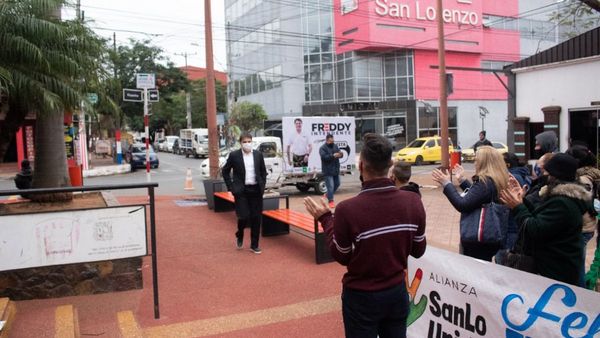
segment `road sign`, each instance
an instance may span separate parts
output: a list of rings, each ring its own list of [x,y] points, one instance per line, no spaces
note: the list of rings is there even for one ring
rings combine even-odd
[[[98,101],[98,97],[97,93],[87,93],[87,97],[88,101],[92,104],[96,104]]]
[[[136,74],[136,88],[141,89],[148,88],[146,89],[151,89],[156,87],[155,74],[151,73],[140,73]]]
[[[153,90],[148,90],[148,101],[151,102],[158,102],[159,100],[159,91],[156,89],[151,89]]]
[[[143,100],[143,91],[134,89],[123,89],[123,101],[136,102],[142,102]]]

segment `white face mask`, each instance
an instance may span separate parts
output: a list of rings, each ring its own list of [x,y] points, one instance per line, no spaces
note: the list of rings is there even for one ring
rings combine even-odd
[[[252,144],[250,143],[243,143],[242,146],[243,150],[247,152],[250,152],[252,149]]]

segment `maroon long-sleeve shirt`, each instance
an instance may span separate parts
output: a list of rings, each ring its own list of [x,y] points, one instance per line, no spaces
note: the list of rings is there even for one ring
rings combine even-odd
[[[335,215],[328,213],[319,218],[327,235],[330,251],[335,260],[346,266],[348,271],[344,276],[342,282],[345,287],[356,290],[371,291],[378,291],[400,284],[404,279],[404,270],[407,266],[408,255],[419,257],[424,254],[426,246],[425,230],[426,216],[420,197],[414,193],[397,189],[391,180],[382,178],[364,182],[362,190],[357,196],[339,203],[336,208]]]

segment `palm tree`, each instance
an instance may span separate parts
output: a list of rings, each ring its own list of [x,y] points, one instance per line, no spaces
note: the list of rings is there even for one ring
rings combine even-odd
[[[97,86],[101,74],[99,61],[104,51],[104,43],[79,21],[60,21],[60,9],[65,0],[30,0],[10,1],[0,0],[0,46],[0,92],[7,98],[3,101],[8,107],[8,116],[17,121],[24,119],[25,115],[32,112],[36,114],[36,145],[35,168],[33,187],[38,188],[69,186],[64,139],[63,115],[64,111],[72,111],[78,107],[87,88]]]

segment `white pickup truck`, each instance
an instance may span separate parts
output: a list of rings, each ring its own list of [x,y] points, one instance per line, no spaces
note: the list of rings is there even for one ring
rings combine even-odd
[[[188,157],[191,155],[197,158],[201,156],[205,158],[208,154],[208,129],[204,128],[198,128],[194,129],[180,129],[179,146],[179,154],[182,154]]]

